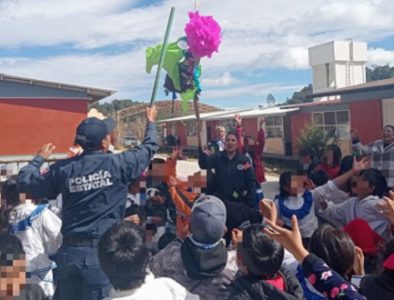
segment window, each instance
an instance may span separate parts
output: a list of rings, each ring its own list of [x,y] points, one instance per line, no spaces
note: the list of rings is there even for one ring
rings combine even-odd
[[[265,126],[266,134],[267,138],[283,138],[283,116],[270,116],[265,118]]]
[[[197,122],[195,121],[188,121],[190,122],[186,122],[186,124],[187,136],[190,137],[197,136]]]
[[[218,123],[218,125],[225,127],[226,131],[226,133],[233,131],[237,130],[236,129],[236,125],[235,121],[231,119],[232,120],[223,120]]]
[[[176,133],[176,124],[173,122],[168,125],[169,129],[167,133],[167,135],[174,135],[175,137]]]
[[[338,139],[347,140],[350,138],[349,133],[350,130],[349,111],[335,111],[333,112],[319,112],[313,113],[312,117],[312,121],[314,126],[322,128],[326,135],[334,134]]]

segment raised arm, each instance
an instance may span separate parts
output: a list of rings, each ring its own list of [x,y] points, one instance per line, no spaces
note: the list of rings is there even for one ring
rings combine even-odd
[[[215,168],[216,160],[217,155],[219,155],[219,153],[216,153],[212,154],[210,150],[205,146],[203,146],[203,147],[199,149],[199,157],[198,162],[200,169],[205,170],[209,169],[213,169]]]
[[[176,187],[177,186],[177,182],[176,178],[172,177],[170,177],[170,179],[168,183],[170,196],[176,207],[182,214],[186,216],[190,216],[191,214],[191,206],[188,206],[179,194]]]
[[[40,168],[45,161],[45,160],[49,158],[56,148],[56,146],[52,143],[48,143],[43,145],[37,154],[30,163],[21,169],[18,175],[18,188],[19,192],[24,193],[30,194],[34,198],[53,198],[57,196],[60,192],[57,188],[56,173],[56,167],[49,168],[49,171],[44,174],[40,174]]]
[[[122,153],[116,155],[119,161],[120,166],[122,170],[122,176],[123,180],[126,184],[139,177],[144,170],[149,166],[150,161],[153,157],[155,153],[159,148],[155,121],[157,116],[157,111],[156,106],[146,108],[147,125],[144,138],[143,143],[129,150]]]
[[[280,227],[268,220],[266,221],[268,225],[264,230],[264,232],[283,245],[283,247],[293,254],[296,259],[303,267],[304,275],[314,287],[316,289],[321,293],[325,295],[327,299],[365,300],[365,298],[354,289],[349,283],[333,270],[327,266],[323,260],[308,252],[304,247],[302,243],[301,232],[300,234],[297,218],[292,215],[292,231]]]
[[[356,129],[351,129],[350,134],[351,134],[352,144],[352,150],[359,156],[369,155],[371,151],[371,145],[363,145],[360,141],[360,139],[358,133]]]
[[[358,161],[354,158],[353,165],[352,169],[344,174],[333,179],[333,181],[337,187],[342,185],[349,181],[353,176],[364,170],[369,168],[371,163],[370,159],[366,157],[365,157]]]

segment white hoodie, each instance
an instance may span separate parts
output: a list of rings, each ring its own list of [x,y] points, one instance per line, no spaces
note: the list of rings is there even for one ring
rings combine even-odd
[[[355,197],[351,197],[339,204],[335,204],[331,202],[327,201],[327,208],[323,210],[319,209],[319,215],[325,219],[334,219],[343,226],[355,219],[360,218],[366,220],[372,229],[386,240],[391,238],[391,234],[389,229],[390,221],[381,214],[378,206],[377,205],[380,199],[378,196],[371,195],[361,199]],[[329,181],[328,184],[333,192],[337,189],[335,183]],[[326,200],[330,198],[329,194]]]
[[[148,271],[145,281],[141,286],[136,289],[132,290],[120,291],[113,291],[110,299],[117,300],[197,300],[201,298],[197,295],[191,294],[181,285],[172,279],[163,277],[164,278],[155,278],[153,274]]]
[[[53,278],[52,273],[53,261],[49,259],[49,256],[55,254],[60,246],[62,241],[62,236],[60,232],[61,226],[61,220],[51,211],[47,207],[47,205],[41,206],[37,206],[27,199],[25,203],[21,204],[13,208],[10,213],[10,224],[14,229],[14,234],[21,240],[26,256],[26,270],[32,274],[27,283],[32,284],[39,284],[42,288],[47,296],[52,297],[54,293]],[[32,213],[36,216],[30,219],[31,223],[28,221]],[[33,213],[34,211],[39,213]]]

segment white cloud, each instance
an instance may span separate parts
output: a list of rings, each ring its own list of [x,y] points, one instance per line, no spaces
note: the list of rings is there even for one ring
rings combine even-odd
[[[146,46],[162,42],[170,6],[176,6],[176,12],[171,34],[171,41],[183,35],[183,29],[188,20],[187,12],[193,9],[193,1],[177,0],[166,0],[147,7],[132,8],[135,4],[140,4],[141,0],[0,0],[0,21],[3,28],[0,32],[0,50],[21,49],[25,47],[45,46],[48,52],[53,48],[67,48],[68,54],[33,57],[18,55],[0,58],[0,72],[66,82],[114,88],[120,92],[115,97],[145,98],[149,96],[154,75],[146,75],[144,69],[144,51]],[[203,84],[207,89],[204,94],[208,99],[240,96],[244,93],[251,95],[265,95],[269,89],[288,87],[290,92],[300,88],[283,83],[253,84],[242,78],[242,74],[277,68],[292,70],[308,69],[308,47],[332,40],[352,38],[356,40],[369,41],[379,40],[391,35],[394,24],[394,0],[300,0],[295,2],[288,0],[253,0],[243,1],[227,0],[200,0],[200,10],[202,14],[214,16],[223,27],[223,41],[219,52],[209,59],[203,59]],[[389,63],[393,61],[393,49],[369,49],[370,64]],[[106,51],[118,46],[122,51]]]
[[[230,98],[246,96],[264,96],[270,93],[274,93],[286,91],[293,91],[301,89],[304,86],[298,85],[283,85],[276,83],[265,83],[261,84],[257,84],[237,86],[225,89],[211,89],[204,91],[204,99],[211,99]]]
[[[223,73],[216,77],[202,78],[202,83],[204,87],[227,86],[232,85],[239,82],[239,80],[235,79],[231,74],[230,72],[223,72]]]
[[[393,51],[387,50],[380,48],[370,48],[372,49],[368,49],[368,65],[384,65],[389,64],[390,66],[394,66],[394,49]]]
[[[133,52],[112,56],[100,55],[78,56],[57,56],[39,60],[17,59],[5,58],[0,60],[0,69],[2,73],[60,82],[114,89],[120,91],[114,97],[139,98],[144,97],[145,93],[150,90],[153,81],[154,75],[149,75],[144,72],[145,68],[144,53],[140,51]]]

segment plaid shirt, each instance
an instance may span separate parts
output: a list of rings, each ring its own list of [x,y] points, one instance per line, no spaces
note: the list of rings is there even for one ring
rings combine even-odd
[[[362,155],[367,155],[371,157],[372,163],[372,167],[376,169],[380,170],[387,180],[387,184],[390,188],[394,187],[394,143],[390,144],[385,147],[383,140],[378,140],[366,146],[364,146],[360,143],[353,144],[353,150],[357,152]]]

